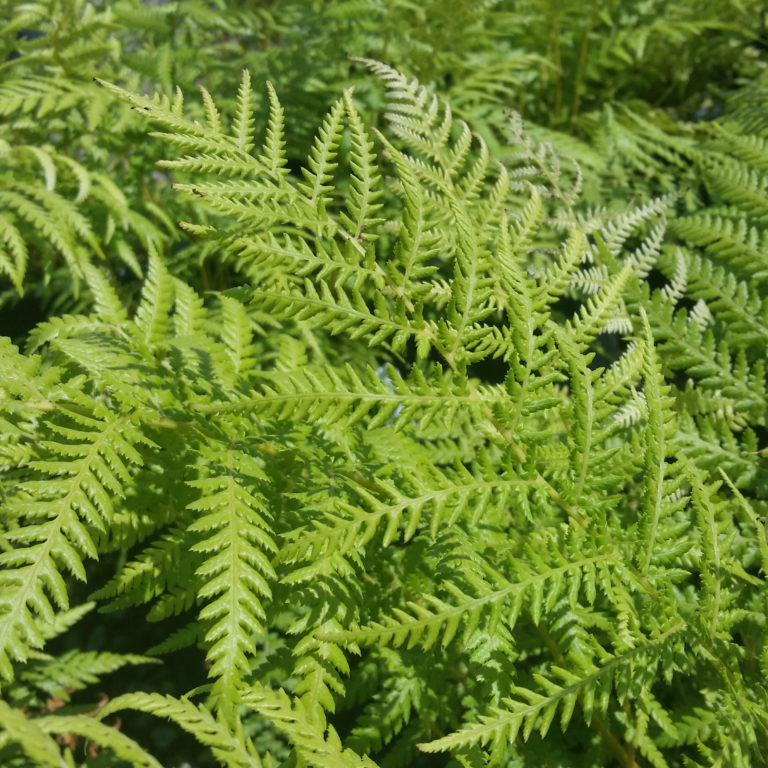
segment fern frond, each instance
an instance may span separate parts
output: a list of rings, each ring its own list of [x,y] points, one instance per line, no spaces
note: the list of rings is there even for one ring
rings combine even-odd
[[[21,710],[12,708],[4,701],[0,700],[0,746],[4,746],[10,743],[18,743],[24,751],[28,758],[38,765],[45,768],[69,768],[63,757],[59,748],[55,741],[39,727],[35,721],[27,718]]]
[[[740,210],[756,223],[765,224],[768,220],[768,177],[756,169],[751,169],[745,165],[733,161],[725,162],[709,171],[707,175],[707,184],[726,204],[738,206]]]
[[[8,275],[19,294],[23,293],[23,285],[28,259],[28,250],[25,241],[20,232],[10,219],[5,216],[0,216],[0,239],[2,239],[2,250],[0,250],[0,269]]]
[[[676,427],[672,412],[672,401],[669,395],[669,388],[664,385],[656,356],[653,338],[646,314],[641,310],[644,335],[644,400],[648,419],[645,457],[645,484],[643,496],[644,511],[641,520],[641,537],[637,549],[642,571],[647,576],[658,540],[662,538],[662,517],[674,487],[666,476],[673,473],[669,463],[674,454],[669,442],[674,436]],[[685,500],[673,497],[672,511],[678,509]],[[665,538],[665,547],[670,545],[668,534]]]
[[[745,511],[756,530],[757,536],[757,542],[759,549],[761,560],[761,568],[765,576],[768,576],[768,540],[765,525],[755,512],[752,506],[749,502],[733,483],[726,473],[720,468],[720,474],[733,493],[740,505]]]
[[[26,114],[34,113],[36,117],[43,118],[55,112],[67,110],[93,97],[94,88],[82,83],[73,83],[66,80],[27,73],[23,80],[9,78],[0,85],[0,114],[7,116],[17,113]],[[9,35],[12,31],[5,27],[4,32]]]
[[[233,125],[235,144],[243,153],[249,153],[254,146],[253,139],[254,124],[251,100],[251,82],[249,70],[243,69],[242,78],[237,94],[236,111]],[[275,111],[274,120],[280,121],[280,114]],[[273,130],[273,143],[276,136]],[[274,158],[273,154],[270,159]]]
[[[394,312],[382,293],[373,294],[372,308],[361,292],[353,288],[345,289],[337,284],[333,290],[325,280],[312,282],[306,278],[301,290],[272,290],[254,289],[251,293],[253,303],[269,311],[292,317],[299,322],[308,322],[335,335],[344,335],[351,339],[366,338],[370,347],[387,344],[395,351],[402,351],[411,338],[416,342],[419,358],[426,357],[430,349],[438,343],[437,330],[434,323],[421,317],[408,318],[403,310]]]
[[[334,188],[330,183],[333,178],[333,174],[338,165],[337,160],[338,149],[342,131],[345,108],[344,99],[339,99],[333,106],[321,125],[310,152],[307,162],[307,168],[301,169],[306,180],[299,188],[306,197],[310,206],[320,213],[332,200],[328,193]]]
[[[462,406],[474,410],[484,403],[489,406],[505,397],[497,387],[482,387],[469,392],[461,378],[436,366],[427,376],[415,366],[406,380],[393,367],[387,370],[392,386],[391,391],[371,367],[359,374],[351,365],[340,371],[331,367],[306,367],[302,370],[269,374],[265,377],[269,383],[262,384],[262,392],[253,397],[237,397],[228,403],[201,404],[195,409],[203,413],[212,413],[255,409],[269,416],[321,419],[328,423],[344,423],[351,427],[375,409],[375,414],[365,422],[371,430],[394,417],[394,428],[400,428],[416,417],[425,426],[438,417],[450,423]]]
[[[113,510],[113,499],[123,496],[123,488],[130,480],[132,468],[143,462],[135,446],[145,441],[143,435],[129,419],[70,389],[70,407],[64,407],[62,417],[49,421],[48,439],[41,442],[39,456],[30,462],[34,477],[20,483],[13,502],[17,515],[27,520],[27,524],[6,534],[15,545],[14,549],[1,553],[3,595],[0,604],[3,619],[0,630],[0,674],[10,680],[13,676],[11,660],[26,660],[30,648],[41,647],[42,638],[35,621],[36,615],[51,621],[55,607],[68,608],[68,595],[60,570],[66,570],[80,580],[85,580],[83,557],[97,558],[94,536],[108,526]],[[92,415],[80,414],[78,405],[92,410]]]
[[[222,295],[222,340],[226,346],[232,369],[235,377],[241,376],[255,367],[256,362],[251,323],[242,304],[235,299]]]
[[[374,242],[377,237],[376,231],[382,220],[375,215],[383,206],[378,202],[382,194],[375,154],[373,144],[366,133],[361,118],[352,101],[352,94],[348,90],[344,95],[344,105],[351,136],[350,166],[352,174],[347,205],[349,215],[341,214],[340,221],[352,238]]]
[[[275,691],[260,685],[254,685],[251,689],[243,694],[242,700],[245,705],[267,718],[286,734],[293,744],[298,755],[309,764],[315,765],[321,768],[357,768],[361,765],[372,768],[376,765],[369,757],[358,755],[348,749],[343,749],[340,739],[331,725],[326,728],[313,714],[305,709],[300,700],[291,698],[281,689]]]
[[[131,766],[138,768],[162,768],[162,764],[142,748],[132,739],[116,728],[108,726],[92,717],[85,715],[52,715],[36,718],[34,722],[45,734],[75,734],[85,738],[90,742],[100,747],[109,749],[121,760],[130,761]]]
[[[133,654],[117,654],[109,652],[81,652],[73,650],[64,653],[52,659],[31,659],[20,672],[19,677],[24,683],[63,701],[68,701],[73,693],[99,682],[103,676],[129,665],[136,665],[156,663],[157,659]]]
[[[517,478],[476,477],[463,468],[438,470],[435,466],[428,473],[404,468],[397,484],[379,479],[368,488],[352,478],[345,478],[346,484],[357,498],[354,503],[340,499],[332,501],[332,510],[312,523],[313,530],[293,530],[280,553],[280,561],[291,563],[309,560],[299,571],[293,571],[287,579],[290,584],[332,572],[340,561],[355,550],[362,550],[384,525],[380,544],[386,548],[402,534],[403,541],[409,541],[418,530],[427,527],[432,537],[452,526],[460,519],[467,518],[474,523],[481,519],[488,520],[496,504],[510,497],[512,489],[530,484],[528,480]]]
[[[229,768],[261,768],[262,762],[250,741],[240,733],[235,733],[203,706],[195,704],[188,699],[149,693],[133,693],[120,696],[108,702],[99,714],[101,720],[122,709],[133,709],[171,719],[203,745],[210,748],[216,759]]]
[[[673,201],[673,197],[660,197],[652,200],[640,206],[631,209],[611,218],[601,232],[601,239],[610,254],[615,257],[619,257],[629,237],[641,227],[641,225],[655,218],[663,216]]]
[[[718,390],[723,394],[734,399],[740,409],[746,413],[762,411],[766,396],[762,373],[763,366],[761,361],[750,367],[743,351],[737,353],[734,360],[727,344],[719,343],[710,328],[704,331],[696,323],[689,321],[685,309],[676,311],[657,294],[647,306],[649,319],[654,336],[664,356],[666,365],[675,370],[683,369],[696,378],[704,388]]]
[[[284,136],[285,129],[284,122],[284,113],[272,84],[268,82],[267,85],[270,108],[270,115],[267,127],[263,151],[260,161],[276,176],[289,172],[284,167],[287,162],[284,150],[285,143]]]
[[[623,303],[623,297],[627,284],[635,271],[634,264],[629,260],[617,274],[604,285],[599,293],[594,296],[590,296],[573,319],[568,321],[567,329],[570,336],[579,344],[586,346],[606,327]]]
[[[728,216],[705,211],[704,212],[674,219],[670,223],[670,230],[693,245],[705,248],[707,252],[717,259],[738,268],[745,276],[758,281],[765,281],[768,277],[768,259],[765,255],[768,248],[768,235],[761,229],[749,223],[745,218]]]
[[[127,562],[114,577],[90,596],[94,599],[111,601],[101,609],[107,611],[118,610],[127,606],[144,604],[155,598],[169,594],[171,598],[165,606],[157,602],[148,615],[148,619],[160,619],[188,608],[194,603],[198,584],[195,574],[200,559],[190,552],[197,537],[188,531],[189,521],[183,517],[156,539],[133,559]]]
[[[84,270],[85,278],[93,298],[95,314],[104,322],[121,325],[127,321],[127,313],[113,286],[98,268],[88,265]]]
[[[412,718],[419,705],[422,687],[417,679],[404,675],[401,677],[392,679],[366,708],[352,732],[349,741],[353,749],[359,753],[370,753],[380,751],[382,747],[392,742]]]
[[[170,311],[173,305],[173,283],[166,269],[158,257],[150,258],[149,268],[142,292],[142,299],[136,312],[135,323],[145,343],[152,347],[164,339],[168,327]]]
[[[152,629],[153,652],[201,646],[208,664],[208,710],[185,699],[135,693],[108,703],[107,715],[126,705],[173,719],[228,765],[261,766],[261,752],[302,765],[375,765],[341,744],[339,722],[355,747],[390,768],[413,762],[412,747],[451,752],[466,765],[523,760],[514,740],[522,733],[534,763],[552,743],[551,724],[559,716],[564,731],[578,708],[593,733],[566,732],[562,752],[596,765],[640,760],[664,768],[697,754],[741,766],[760,752],[763,725],[764,535],[765,308],[760,263],[746,263],[761,245],[761,168],[743,169],[762,144],[704,147],[718,129],[680,126],[668,140],[659,116],[615,110],[572,120],[587,135],[605,118],[604,141],[626,157],[615,174],[593,156],[586,177],[549,142],[536,144],[513,114],[509,151],[500,149],[495,124],[471,126],[420,83],[382,64],[365,63],[386,82],[385,126],[369,134],[349,89],[331,106],[304,161],[295,156],[286,110],[268,84],[263,120],[253,106],[249,74],[229,103],[216,94],[217,74],[206,76],[200,105],[108,88],[158,126],[158,136],[182,156],[160,162],[193,206],[188,253],[141,227],[149,269],[140,294],[84,261],[79,270],[95,308],[49,319],[30,335],[28,355],[0,342],[0,587],[0,672],[36,697],[44,685],[76,688],[138,655],[41,654],[37,649],[68,622],[69,579],[115,574],[91,594],[107,610],[148,604],[148,621],[174,620]],[[109,232],[122,226],[114,191],[41,147],[17,155],[36,177],[20,194],[60,235],[67,220],[81,247],[104,230],[67,216],[80,202],[51,215],[52,195],[66,179],[74,200],[111,195]],[[727,204],[705,215],[749,223],[729,262],[727,239],[681,216],[671,226],[692,251],[665,247],[667,210],[678,197],[656,198],[621,212],[624,182],[640,175],[669,190],[673,166]],[[284,47],[287,25],[263,8],[221,23],[227,35],[254,18]],[[650,26],[636,38],[618,35],[605,60],[633,59],[649,41]],[[577,212],[581,192],[601,195],[610,188],[613,208]],[[40,720],[49,729],[91,727],[67,712]],[[2,238],[7,267],[18,271],[19,247]],[[138,762],[147,759],[118,737],[113,750]],[[170,10],[147,10],[147,29],[169,20]],[[287,7],[307,30],[313,15],[290,0]],[[321,11],[344,20],[356,0]],[[733,479],[726,489],[707,473],[721,467]],[[380,102],[361,87],[354,97],[368,108]],[[3,214],[23,236],[19,207]],[[400,10],[397,3],[374,17],[388,24]],[[161,227],[175,209],[154,202]],[[693,193],[678,201],[700,218]],[[112,735],[105,726],[91,731],[108,746]],[[744,181],[748,201],[727,185]],[[159,79],[185,74],[168,64]],[[256,149],[256,121],[267,128]],[[693,26],[669,31],[687,40]],[[651,293],[660,274],[669,286]],[[85,562],[108,554],[104,567]]]
[[[474,745],[491,746],[492,753],[500,758],[506,745],[514,742],[520,730],[526,742],[535,728],[544,737],[559,709],[561,730],[565,730],[570,723],[576,704],[580,703],[587,721],[596,712],[603,712],[607,709],[614,684],[623,695],[636,695],[647,686],[666,646],[674,644],[684,625],[680,622],[658,636],[620,655],[603,654],[600,665],[587,657],[576,661],[578,672],[559,667],[552,667],[550,673],[558,682],[538,674],[534,676],[544,693],[517,686],[513,689],[516,698],[507,698],[501,707],[494,707],[489,714],[480,716],[479,722],[447,736],[418,746],[425,752],[437,752]]]
[[[304,708],[320,723],[325,722],[325,712],[335,713],[337,707],[336,702],[345,696],[345,679],[350,675],[350,666],[343,648],[335,640],[320,637],[320,633],[338,631],[347,614],[347,608],[339,602],[334,606],[333,599],[327,609],[323,609],[318,621],[308,622],[309,616],[300,617],[290,628],[290,633],[300,636],[295,648],[295,662],[292,674],[300,678],[293,691]],[[320,576],[319,587],[309,589],[327,595],[332,594],[328,588],[334,581]],[[358,651],[353,645],[350,650]]]
[[[738,159],[746,165],[750,166],[764,173],[768,173],[768,142],[764,136],[742,132],[737,125],[730,126],[721,124],[716,126],[717,132],[712,142],[712,148],[730,156]]]
[[[314,245],[306,239],[285,234],[281,238],[269,233],[264,235],[254,234],[239,242],[239,265],[255,277],[264,273],[281,273],[302,276],[315,274],[319,280],[338,278],[343,281],[351,281],[356,287],[366,280],[381,288],[383,277],[381,269],[368,258],[361,258],[357,250],[340,247],[333,239]],[[256,212],[260,219],[264,214]]]
[[[733,274],[705,259],[690,253],[687,257],[689,265],[688,270],[690,283],[688,294],[693,298],[706,301],[709,312],[715,319],[727,325],[732,334],[738,334],[740,343],[745,347],[758,346],[764,347],[768,340],[768,302],[761,297],[755,285],[738,280]]]
[[[688,264],[682,252],[678,250],[676,256],[676,263],[675,272],[671,282],[662,288],[662,297],[666,300],[673,304],[677,304],[684,295],[688,286]]]
[[[479,594],[469,594],[450,581],[444,585],[448,593],[445,600],[432,595],[423,595],[421,602],[409,601],[403,609],[397,608],[392,615],[364,627],[328,634],[328,639],[365,644],[382,644],[410,648],[417,646],[427,650],[439,642],[444,647],[453,641],[462,626],[462,643],[472,645],[475,633],[492,634],[499,623],[512,630],[523,608],[529,611],[535,623],[564,596],[574,606],[582,587],[587,593],[594,592],[595,580],[606,574],[615,558],[615,552],[602,553],[569,562],[551,541],[547,541],[546,556],[529,550],[531,563],[518,560],[508,566],[516,572],[517,579],[513,581],[496,576],[492,584],[480,577],[470,577],[471,590]]]
[[[188,482],[200,491],[200,497],[188,505],[190,509],[203,513],[188,529],[205,537],[192,547],[193,551],[202,553],[204,559],[196,572],[202,583],[198,591],[199,599],[206,602],[200,613],[200,618],[210,625],[205,638],[210,645],[207,655],[211,665],[210,675],[219,679],[214,686],[214,694],[227,702],[234,699],[241,679],[250,671],[248,656],[255,654],[254,639],[263,634],[266,616],[262,603],[271,597],[269,582],[277,578],[269,560],[277,549],[272,535],[269,511],[257,487],[265,480],[263,471],[254,460],[241,450],[231,447],[222,454],[220,446],[203,451],[207,467],[202,478]]]

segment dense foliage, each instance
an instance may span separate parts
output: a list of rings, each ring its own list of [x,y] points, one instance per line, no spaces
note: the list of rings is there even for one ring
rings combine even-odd
[[[0,6],[0,641],[0,764],[4,766],[315,766],[325,768],[425,766],[719,766],[750,768],[768,761],[768,429],[768,139],[765,6],[758,0],[507,1],[305,0],[266,3],[43,0]]]

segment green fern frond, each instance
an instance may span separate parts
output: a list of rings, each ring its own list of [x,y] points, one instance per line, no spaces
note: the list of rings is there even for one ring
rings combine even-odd
[[[718,260],[734,266],[749,278],[759,281],[768,280],[768,261],[765,256],[768,237],[762,229],[750,225],[746,219],[724,215],[706,212],[674,219],[669,223],[672,232],[696,246],[702,247]]]
[[[27,520],[25,525],[5,534],[17,547],[0,555],[3,567],[2,626],[0,633],[0,670],[5,678],[12,679],[11,660],[26,660],[30,648],[41,647],[43,641],[34,617],[53,618],[55,607],[68,608],[68,595],[61,571],[67,571],[80,580],[85,580],[84,558],[96,558],[95,534],[108,526],[113,510],[113,498],[120,498],[131,477],[132,467],[143,463],[136,446],[146,439],[131,421],[73,389],[68,389],[68,401],[61,404],[61,416],[48,421],[48,438],[41,442],[36,458],[28,463],[35,475],[20,483],[12,503],[17,517]],[[80,408],[87,408],[92,414],[85,415]]]
[[[54,112],[67,110],[86,100],[92,95],[91,90],[62,79],[57,79],[28,73],[23,80],[9,79],[0,86],[0,114],[7,116],[17,113],[28,114],[33,112],[37,118],[44,118]],[[11,31],[6,26],[7,34]]]
[[[653,298],[648,310],[649,319],[654,336],[664,354],[666,365],[674,369],[683,369],[696,378],[704,388],[717,390],[734,399],[744,412],[761,413],[766,397],[766,393],[762,375],[762,364],[759,360],[753,367],[749,365],[743,351],[737,353],[734,360],[727,344],[719,343],[710,328],[704,331],[695,323],[690,321],[684,309],[677,311],[657,293]]]
[[[340,221],[352,238],[373,242],[377,237],[376,229],[383,220],[375,216],[382,206],[378,201],[382,196],[376,159],[373,145],[366,133],[361,118],[352,101],[351,91],[344,94],[344,105],[352,141],[351,162],[352,176],[350,182],[348,205],[348,217],[342,214]]]
[[[620,655],[603,654],[598,664],[587,657],[577,661],[577,672],[559,667],[551,668],[550,673],[558,682],[542,675],[535,676],[544,693],[517,686],[513,689],[516,698],[505,699],[502,707],[494,707],[488,715],[481,715],[479,722],[447,736],[418,746],[425,752],[438,752],[477,744],[490,747],[497,760],[503,754],[505,745],[514,742],[520,730],[526,742],[535,728],[543,737],[547,733],[555,716],[560,712],[560,724],[563,731],[568,727],[577,703],[582,707],[587,722],[596,713],[604,712],[608,706],[614,684],[623,696],[641,690],[647,685],[654,667],[661,662],[660,656],[667,645],[677,642],[676,634],[682,630],[683,625],[680,621],[658,636]]]
[[[350,675],[350,666],[343,648],[333,638],[323,638],[319,636],[322,632],[338,631],[347,613],[346,607],[339,603],[335,606],[337,616],[332,615],[333,603],[328,610],[322,610],[321,621],[308,623],[309,616],[300,617],[290,628],[290,633],[300,636],[294,650],[295,662],[292,673],[299,678],[293,692],[299,698],[298,702],[320,722],[325,722],[325,712],[334,713],[337,707],[336,702],[345,696],[345,679]],[[319,593],[331,594],[327,587],[334,582],[322,574],[319,578]],[[295,589],[290,580],[286,580],[289,589]],[[320,626],[314,629],[316,622]]]
[[[338,166],[337,157],[339,145],[343,128],[343,119],[345,111],[344,99],[340,99],[333,106],[321,125],[310,152],[307,162],[307,167],[302,170],[306,181],[298,188],[306,197],[309,205],[321,216],[326,206],[333,200],[329,194],[333,189],[332,181],[334,172]]]
[[[434,537],[464,517],[474,522],[490,517],[496,503],[509,498],[513,489],[530,484],[528,479],[474,476],[461,466],[452,470],[434,467],[427,472],[403,469],[397,484],[381,480],[365,485],[351,477],[344,477],[345,485],[353,492],[354,503],[344,500],[334,501],[332,510],[312,523],[312,531],[300,529],[292,532],[280,553],[280,561],[292,563],[311,558],[310,562],[288,577],[288,582],[296,582],[333,571],[344,558],[355,550],[363,550],[383,526],[381,545],[386,547],[401,536],[408,542],[428,519],[430,534]]]
[[[28,719],[21,710],[12,708],[4,701],[0,701],[0,746],[5,746],[10,743],[18,743],[24,751],[28,758],[36,764],[45,768],[69,768],[62,755],[57,743],[36,724],[34,720]]]
[[[359,753],[366,754],[380,751],[382,747],[392,742],[409,722],[419,707],[421,696],[421,687],[418,680],[404,675],[394,679],[369,703],[352,732],[349,740],[352,748]]]
[[[167,331],[170,311],[173,305],[173,285],[170,276],[158,257],[150,258],[147,279],[144,284],[141,301],[136,312],[135,323],[143,341],[151,347],[163,340]]]
[[[285,129],[284,122],[284,113],[272,84],[268,82],[267,85],[270,108],[270,115],[267,127],[262,157],[259,160],[276,176],[280,173],[289,173],[284,167],[287,162],[284,150],[285,143],[284,136]],[[238,134],[244,129],[238,128]]]
[[[727,324],[732,333],[738,334],[740,343],[746,347],[764,347],[768,341],[768,302],[762,298],[756,286],[739,280],[731,273],[707,260],[695,255],[687,255],[689,279],[689,288],[688,293],[692,298],[706,301],[709,311],[720,323]]]
[[[202,553],[205,559],[195,572],[201,581],[197,597],[206,603],[200,612],[200,618],[210,625],[204,640],[211,645],[206,655],[211,663],[210,675],[220,679],[214,687],[214,694],[226,701],[233,700],[241,679],[251,671],[247,658],[255,653],[254,639],[263,635],[266,616],[262,603],[271,597],[270,582],[276,578],[270,559],[277,549],[271,530],[270,514],[258,489],[265,479],[262,469],[249,455],[231,446],[223,454],[220,446],[203,451],[206,468],[201,478],[188,482],[200,492],[200,497],[188,505],[190,509],[202,513],[188,529],[205,537],[192,546],[192,551]]]
[[[0,237],[3,241],[0,253],[0,267],[8,276],[11,280],[18,293],[23,293],[23,284],[28,258],[28,251],[25,240],[11,220],[4,216],[0,216]]]
[[[359,372],[350,365],[343,369],[309,367],[284,373],[276,372],[264,377],[268,383],[261,385],[262,392],[251,397],[235,398],[229,403],[200,405],[197,410],[206,413],[255,409],[269,416],[291,417],[298,420],[308,417],[338,424],[341,420],[350,427],[375,410],[375,414],[366,421],[371,430],[393,418],[395,428],[400,428],[416,417],[425,426],[438,417],[450,423],[462,407],[475,410],[483,405],[489,406],[505,397],[496,387],[485,386],[469,391],[461,377],[436,367],[425,375],[415,366],[406,380],[393,368],[388,368],[391,390],[372,368]]]
[[[382,644],[410,648],[417,646],[427,650],[439,642],[444,647],[453,641],[460,629],[463,644],[472,645],[475,632],[492,633],[499,622],[512,630],[523,608],[528,610],[535,624],[565,596],[571,605],[575,605],[581,588],[587,593],[594,593],[596,579],[603,580],[616,556],[614,552],[600,553],[571,562],[550,541],[546,541],[547,556],[528,550],[529,562],[518,559],[508,565],[518,577],[513,581],[496,576],[490,584],[486,577],[470,577],[469,586],[474,595],[450,582],[445,583],[446,599],[424,594],[420,602],[410,601],[403,609],[397,608],[392,615],[366,626],[339,633],[326,634],[328,638],[363,644]]]
[[[693,760],[746,768],[765,752],[765,514],[766,322],[763,245],[764,142],[720,120],[684,125],[660,109],[577,103],[610,67],[643,59],[654,45],[694,44],[695,29],[721,30],[705,20],[648,21],[633,35],[623,7],[588,17],[580,62],[569,54],[561,20],[587,20],[580,6],[524,3],[531,27],[544,30],[563,61],[530,74],[515,101],[527,113],[551,113],[550,127],[530,134],[516,112],[504,129],[492,112],[462,101],[460,114],[416,80],[368,59],[363,63],[384,81],[385,99],[362,85],[331,97],[322,72],[308,81],[298,47],[292,25],[311,37],[316,20],[389,29],[390,56],[402,55],[401,3],[345,2],[310,10],[291,0],[281,10],[236,8],[226,18],[196,0],[181,19],[170,7],[114,8],[115,25],[134,18],[153,45],[152,70],[133,71],[130,57],[98,52],[106,9],[79,3],[57,49],[45,0],[13,13],[12,29],[42,29],[0,68],[69,67],[80,79],[102,55],[108,80],[94,105],[45,95],[35,79],[11,126],[28,138],[3,152],[14,161],[0,240],[0,270],[34,299],[49,263],[53,287],[78,278],[82,297],[65,287],[60,312],[24,335],[26,353],[0,340],[0,672],[3,682],[1,757],[74,766],[74,751],[46,734],[76,733],[106,747],[102,762],[156,763],[105,722],[78,713],[74,693],[118,669],[178,650],[199,661],[206,703],[141,692],[108,701],[101,718],[126,707],[172,719],[228,766],[271,766],[271,759],[308,766],[413,765],[416,744],[470,766],[542,762],[671,766]],[[252,62],[304,85],[310,107],[279,99],[271,84],[257,109],[248,72],[227,98],[218,67],[202,72],[188,42],[196,27],[216,30],[216,51],[234,55],[240,28],[265,31],[269,45],[248,47]],[[466,65],[505,86],[514,76],[485,66],[483,36],[495,21],[513,67],[520,14],[476,0],[446,13],[445,41],[477,33],[481,44]],[[145,604],[149,625],[131,637],[136,653],[49,651],[81,637],[72,628],[85,579],[92,599],[119,629]],[[170,152],[149,185],[139,169],[157,150],[142,147],[123,163],[108,156],[143,116]],[[172,79],[200,83],[200,103],[130,93],[153,79],[169,94]],[[442,82],[454,53],[423,23],[435,59],[417,68],[425,81]],[[302,159],[296,133],[308,134],[315,93],[331,104]],[[582,166],[560,155],[556,127],[567,125],[586,139],[570,144],[588,161]],[[597,64],[589,57],[607,26],[614,30]],[[133,114],[103,112],[114,95],[134,108]],[[178,217],[190,242],[169,248]],[[693,82],[687,104],[693,115],[705,98]],[[87,125],[107,125],[98,148]],[[174,175],[176,197],[155,194]],[[558,90],[559,106],[534,97]],[[587,728],[567,728],[578,709]],[[448,87],[467,96],[469,77]],[[428,22],[438,2],[417,9]],[[77,148],[70,158],[55,135]]]
[[[675,496],[674,471],[669,465],[674,452],[670,442],[676,432],[669,387],[663,384],[650,327],[645,312],[641,311],[644,336],[644,399],[647,415],[647,448],[645,454],[645,484],[643,496],[644,513],[641,524],[641,537],[637,544],[638,561],[644,574],[648,574],[658,543],[663,540],[663,549],[669,548],[670,542],[669,531],[663,536],[662,517],[680,508],[685,502],[685,497]]]
[[[251,83],[249,70],[244,69],[240,86],[237,94],[236,111],[233,126],[236,146],[244,153],[249,153],[254,146],[253,139],[254,124],[251,100]],[[276,128],[273,132],[272,145],[279,134]],[[181,97],[179,96],[177,111],[181,114]],[[273,119],[279,121],[280,113],[276,111]]]
[[[184,517],[135,557],[126,563],[114,577],[90,596],[94,599],[110,601],[101,609],[107,611],[118,610],[127,606],[144,604],[159,596],[169,595],[181,604],[181,609],[189,608],[194,602],[198,585],[194,575],[199,562],[195,555],[188,555],[196,538],[187,530],[188,521]],[[179,611],[170,598],[164,607],[162,603],[156,603],[147,618],[162,618],[169,613],[173,615]],[[158,574],[163,574],[163,578],[158,578]]]
[[[74,650],[66,652],[55,658],[31,659],[19,673],[19,678],[25,684],[65,702],[70,700],[72,694],[89,686],[98,683],[103,676],[129,665],[136,665],[156,663],[154,658],[129,654],[117,654],[109,652],[79,652]]]
[[[142,748],[132,739],[116,728],[108,726],[92,717],[85,715],[51,715],[34,719],[35,724],[46,734],[74,734],[86,738],[89,742],[102,748],[107,748],[121,760],[128,761],[136,768],[162,768],[162,764]]]
[[[345,289],[337,284],[332,289],[326,281],[317,281],[318,285],[306,278],[300,290],[272,290],[254,289],[250,294],[255,305],[269,311],[292,317],[297,321],[310,323],[335,335],[344,335],[352,339],[365,337],[370,347],[387,344],[395,351],[402,351],[411,338],[416,342],[419,356],[424,358],[438,339],[435,324],[421,317],[408,318],[402,308],[394,312],[381,293],[374,294],[372,306],[366,301],[362,293],[354,288]]]
[[[748,166],[734,162],[727,162],[710,170],[707,176],[708,185],[717,196],[727,205],[735,205],[757,224],[765,224],[768,220],[768,178],[756,169],[752,169]]]
[[[243,695],[243,703],[271,721],[286,734],[293,744],[298,755],[309,764],[316,765],[320,768],[355,768],[361,765],[372,768],[376,765],[368,756],[360,756],[348,749],[343,749],[340,739],[332,726],[325,727],[324,723],[318,722],[317,717],[304,708],[300,700],[290,698],[282,689],[275,691],[260,685],[255,685]]]
[[[258,754],[249,740],[240,733],[234,732],[202,705],[196,705],[188,699],[149,693],[133,693],[123,695],[110,701],[101,709],[99,716],[101,720],[122,709],[133,709],[171,719],[188,732],[199,742],[210,749],[218,761],[229,768],[261,768],[262,764]]]

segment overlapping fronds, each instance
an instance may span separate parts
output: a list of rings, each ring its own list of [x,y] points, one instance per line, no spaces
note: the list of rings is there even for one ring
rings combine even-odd
[[[250,740],[241,733],[235,733],[217,718],[204,705],[197,705],[187,698],[176,698],[166,695],[146,693],[134,693],[121,696],[108,703],[100,712],[100,718],[105,718],[117,711],[125,709],[136,709],[161,717],[169,718],[194,736],[204,746],[208,747],[221,764],[230,768],[261,768],[261,761]]]
[[[103,719],[126,708],[170,718],[228,766],[272,766],[272,755],[323,768],[410,764],[416,744],[426,752],[452,752],[464,765],[540,763],[557,717],[565,751],[596,764],[648,762],[658,768],[702,760],[746,768],[765,747],[764,625],[766,564],[764,467],[766,304],[761,268],[748,257],[762,248],[765,145],[755,138],[695,152],[682,138],[653,151],[657,127],[645,127],[633,164],[691,157],[718,207],[676,217],[677,195],[648,196],[633,206],[579,213],[583,174],[548,142],[536,143],[513,114],[508,151],[498,158],[488,132],[476,131],[419,82],[382,63],[364,59],[386,88],[385,126],[370,132],[352,89],[330,104],[302,161],[289,145],[291,116],[269,83],[260,108],[247,70],[228,99],[201,83],[199,106],[166,95],[140,96],[103,78],[101,91],[130,104],[175,156],[159,162],[195,213],[182,226],[196,242],[194,267],[145,236],[146,275],[136,296],[125,294],[38,213],[33,222],[82,278],[94,309],[45,321],[29,334],[27,352],[0,343],[0,674],[14,707],[2,703],[0,722],[22,752],[43,765],[68,765],[50,734],[73,734],[110,748],[119,759],[152,767],[155,759]],[[98,716],[43,711],[49,696],[67,699],[108,672],[147,661],[143,653],[42,654],[44,642],[71,627],[81,580],[102,610],[129,617],[140,606],[152,624],[152,653],[198,659],[193,684],[206,703],[159,693],[130,693],[107,702]],[[710,24],[686,19],[664,33],[623,34],[620,14],[608,59],[641,59],[647,47],[687,39]],[[53,151],[20,148],[14,156],[37,164],[52,192],[63,172],[80,180],[80,195],[93,194],[99,183]],[[21,291],[29,244],[14,212],[8,219],[0,265]],[[86,245],[97,232],[71,205],[56,213]],[[166,11],[147,8],[144,25],[164,25]],[[186,278],[199,267],[203,292]],[[679,242],[668,248],[667,217]]]

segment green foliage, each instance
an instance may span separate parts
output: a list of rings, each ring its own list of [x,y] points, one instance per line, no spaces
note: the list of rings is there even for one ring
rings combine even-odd
[[[492,3],[328,2],[169,4],[44,0],[2,9],[0,273],[6,282],[4,317],[36,295],[39,316],[0,342],[0,763],[10,766],[256,766],[495,765],[752,767],[768,758],[766,614],[768,565],[766,224],[768,217],[766,126],[755,107],[765,89],[760,39],[746,29],[759,3]],[[340,46],[372,58],[339,59]],[[511,103],[533,122],[500,111]]]

